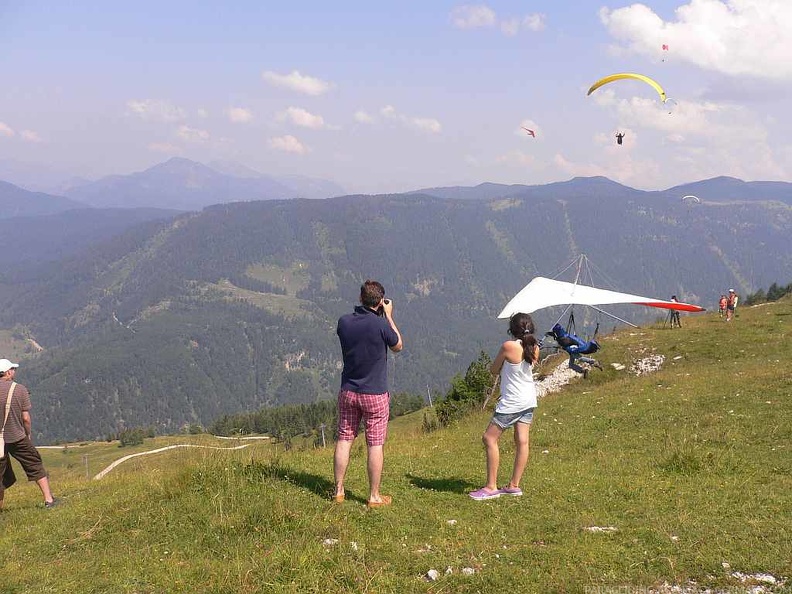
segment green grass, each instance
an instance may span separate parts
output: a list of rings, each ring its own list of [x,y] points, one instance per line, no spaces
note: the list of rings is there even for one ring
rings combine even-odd
[[[7,511],[0,515],[0,590],[5,593],[320,592],[589,592],[600,586],[624,593],[662,584],[697,584],[731,592],[748,591],[729,572],[769,573],[792,582],[792,343],[792,301],[739,310],[739,317],[728,325],[713,314],[684,317],[682,331],[657,327],[625,331],[605,339],[599,357],[607,368],[541,400],[532,430],[531,456],[523,483],[524,497],[475,502],[465,493],[484,484],[484,458],[480,438],[489,416],[483,411],[450,428],[426,435],[421,432],[422,412],[393,420],[386,449],[385,492],[394,495],[392,508],[366,511],[365,445],[356,442],[348,478],[347,502],[338,506],[327,501],[332,483],[332,449],[285,451],[278,444],[257,444],[236,452],[182,449],[129,460],[100,481],[86,479],[81,456],[87,453],[92,475],[121,455],[173,443],[234,444],[204,436],[162,437],[134,449],[100,443],[43,452],[56,493],[66,500],[62,507],[45,511],[38,506],[38,490],[24,481],[7,492]],[[666,355],[664,367],[656,373],[639,377],[614,370],[609,363],[629,364],[652,353]],[[502,441],[502,482],[507,478],[513,450],[508,433]],[[613,533],[588,533],[589,526],[616,527]],[[432,567],[441,573],[436,583],[422,578]],[[470,577],[460,573],[465,566],[476,570]]]
[[[246,273],[250,277],[267,282],[275,286],[286,290],[288,295],[295,297],[298,292],[308,287],[310,279],[310,275],[306,268],[306,264],[299,262],[294,262],[289,268],[276,265],[271,263],[265,262],[248,266]]]
[[[222,280],[218,283],[207,283],[208,288],[217,290],[229,300],[242,300],[254,306],[284,317],[291,318],[299,316],[312,316],[313,305],[308,301],[302,300],[290,295],[283,295],[271,293],[263,293],[238,287],[226,280]]]

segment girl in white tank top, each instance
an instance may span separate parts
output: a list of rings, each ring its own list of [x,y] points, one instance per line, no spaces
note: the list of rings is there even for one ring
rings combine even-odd
[[[500,374],[501,397],[496,407],[495,412],[482,438],[486,449],[487,469],[487,482],[485,486],[469,494],[472,498],[478,500],[492,499],[504,495],[519,496],[523,494],[519,484],[528,459],[530,425],[533,418],[533,411],[537,404],[536,388],[533,378],[532,366],[539,359],[539,345],[534,335],[534,325],[530,314],[518,313],[511,317],[509,324],[509,332],[515,339],[504,342],[490,369],[493,375]],[[508,484],[502,488],[498,487],[497,478],[500,456],[498,444],[499,438],[507,428],[514,426],[515,458],[511,478]]]

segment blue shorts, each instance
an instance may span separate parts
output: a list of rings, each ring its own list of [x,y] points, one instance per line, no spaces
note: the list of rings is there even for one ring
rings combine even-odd
[[[530,408],[523,411],[512,413],[501,413],[495,412],[491,420],[491,423],[495,424],[502,429],[506,429],[518,423],[531,424],[535,408]]]

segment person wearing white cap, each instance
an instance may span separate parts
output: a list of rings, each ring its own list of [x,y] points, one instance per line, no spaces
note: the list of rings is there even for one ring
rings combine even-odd
[[[731,321],[734,316],[735,311],[739,298],[734,289],[730,288],[728,292],[726,311],[726,322]]]
[[[30,412],[31,406],[30,395],[25,386],[14,381],[18,364],[6,359],[0,359],[0,415],[2,415],[2,431],[4,447],[0,461],[0,509],[2,509],[5,488],[9,487],[16,481],[10,461],[11,456],[20,463],[29,480],[36,482],[44,498],[44,504],[47,509],[53,507],[59,502],[52,495],[49,484],[48,476],[39,453],[33,444],[31,438],[32,429]]]

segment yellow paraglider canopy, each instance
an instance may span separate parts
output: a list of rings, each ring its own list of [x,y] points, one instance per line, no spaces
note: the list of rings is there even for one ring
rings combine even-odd
[[[653,87],[658,93],[663,103],[665,103],[668,99],[662,87],[654,80],[644,75],[633,73],[617,73],[604,77],[593,84],[586,95],[589,95],[602,86],[611,82],[624,79],[632,79],[641,81],[646,83]]]

